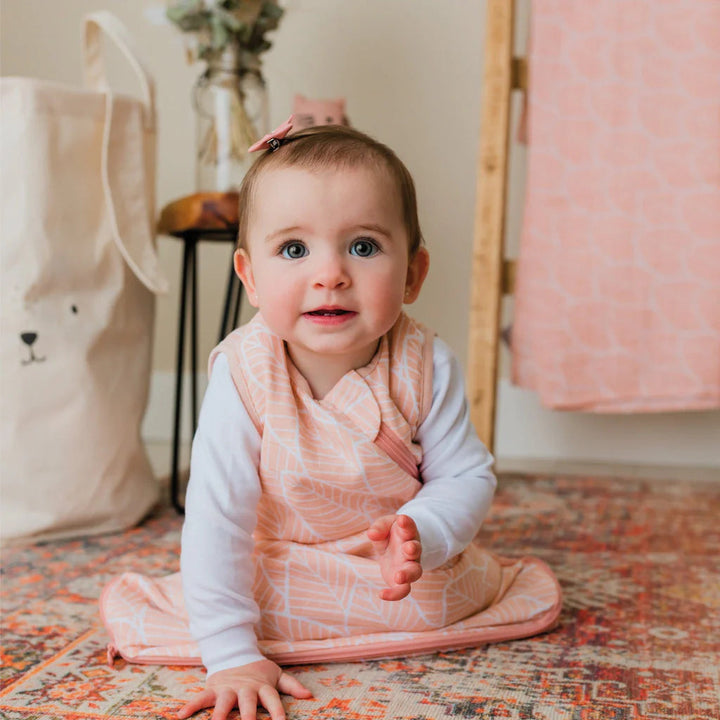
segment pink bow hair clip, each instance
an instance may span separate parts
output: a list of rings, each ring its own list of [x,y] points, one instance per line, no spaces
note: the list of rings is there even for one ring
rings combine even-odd
[[[268,149],[272,152],[276,150],[280,147],[282,139],[289,133],[293,126],[293,115],[291,115],[286,122],[249,147],[247,152],[253,152]]]

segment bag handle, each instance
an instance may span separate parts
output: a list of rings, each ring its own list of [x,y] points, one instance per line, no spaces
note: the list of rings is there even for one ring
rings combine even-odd
[[[155,126],[156,113],[155,106],[155,85],[152,77],[140,58],[133,40],[126,28],[117,17],[108,11],[97,11],[84,16],[84,75],[86,87],[103,93],[109,89],[104,58],[101,45],[101,32],[110,38],[128,60],[140,82],[143,102],[146,109],[146,126],[153,130]]]
[[[113,241],[128,265],[139,280],[154,294],[163,294],[167,292],[169,285],[163,273],[154,240],[154,232],[151,218],[147,217],[147,224],[136,222],[132,228],[125,227],[124,234],[118,222],[118,214],[110,179],[110,144],[113,110],[113,94],[107,88],[104,93],[105,97],[105,120],[103,130],[101,164],[101,176],[103,191],[109,216]]]
[[[140,82],[142,91],[143,119],[139,123],[139,134],[131,135],[138,143],[137,152],[142,153],[142,130],[153,132],[155,128],[155,87],[152,77],[140,59],[131,36],[121,21],[108,11],[96,11],[84,17],[84,74],[86,87],[105,96],[105,120],[103,130],[101,164],[101,178],[110,224],[113,241],[127,264],[138,279],[153,293],[165,293],[168,289],[168,283],[162,272],[154,241],[153,218],[148,216],[147,222],[124,222],[123,203],[115,203],[110,175],[110,143],[113,115],[113,94],[109,86],[101,44],[101,33],[107,35],[121,51],[132,67]],[[131,198],[130,202],[138,213],[143,203],[141,198]],[[141,188],[135,188],[135,192],[142,193]]]

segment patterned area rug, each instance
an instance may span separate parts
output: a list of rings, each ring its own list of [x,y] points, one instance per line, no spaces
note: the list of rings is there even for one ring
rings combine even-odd
[[[506,718],[550,720],[717,720],[720,716],[720,483],[646,482],[633,479],[504,476],[501,480],[493,510],[482,532],[488,546],[503,556],[536,555],[556,571],[566,596],[559,626],[551,634],[464,651],[395,660],[348,664],[302,666],[292,669],[314,693],[314,700],[287,701],[288,719],[343,720],[454,718]],[[136,666],[117,661],[111,669],[106,660],[107,635],[98,620],[97,597],[108,578],[126,570],[162,575],[177,570],[180,520],[171,509],[163,509],[140,527],[122,534],[3,551],[0,717],[10,720],[46,720],[114,717],[135,720],[175,717],[184,697],[201,686],[204,671],[195,668]],[[195,716],[207,720],[209,710]]]

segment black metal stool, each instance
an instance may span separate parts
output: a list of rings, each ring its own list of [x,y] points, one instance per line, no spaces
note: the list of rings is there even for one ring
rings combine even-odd
[[[203,241],[233,243],[233,252],[237,236],[237,193],[199,193],[169,204],[162,212],[158,228],[159,232],[183,240],[183,261],[181,274],[174,418],[171,463],[170,488],[172,504],[179,513],[184,514],[184,505],[179,496],[180,485],[179,466],[183,378],[187,314],[190,313],[191,408],[191,439],[195,434],[198,413],[197,382],[197,251],[199,243]],[[231,254],[218,342],[237,326],[242,293],[242,286],[235,273]]]

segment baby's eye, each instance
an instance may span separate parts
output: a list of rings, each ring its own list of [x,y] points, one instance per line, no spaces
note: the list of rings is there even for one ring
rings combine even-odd
[[[280,250],[280,254],[287,259],[298,259],[303,257],[308,254],[307,248],[303,243],[296,241],[292,241],[283,245]]]
[[[379,246],[372,240],[367,238],[363,238],[354,241],[351,246],[350,253],[359,257],[371,257],[379,251]]]

